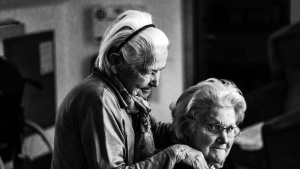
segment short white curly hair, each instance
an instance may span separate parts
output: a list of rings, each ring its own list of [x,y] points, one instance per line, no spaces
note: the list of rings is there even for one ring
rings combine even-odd
[[[201,123],[205,122],[205,120],[209,113],[219,108],[233,107],[236,115],[236,123],[238,124],[242,122],[244,118],[244,114],[246,110],[246,103],[241,91],[237,87],[234,83],[228,80],[219,80],[215,78],[210,78],[206,80],[201,82],[200,82],[184,91],[178,99],[176,103],[170,105],[171,112],[172,110],[173,121],[172,125],[176,135],[179,140],[184,140],[184,138],[189,138],[191,134],[195,130],[197,123]]]

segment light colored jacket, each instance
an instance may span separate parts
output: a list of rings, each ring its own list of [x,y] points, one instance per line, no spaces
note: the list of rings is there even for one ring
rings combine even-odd
[[[151,117],[151,124],[156,148],[161,150],[155,155],[143,161],[137,162],[134,161],[134,144],[135,135],[133,125],[135,118],[131,115],[126,113],[124,101],[121,96],[107,76],[98,70],[94,70],[94,72],[81,83],[74,88],[66,97],[62,103],[59,109],[56,120],[55,131],[54,150],[51,169],[89,169],[128,168],[154,168],[158,169],[163,168],[173,168],[176,161],[174,151],[169,147],[172,143],[171,139],[172,135],[170,124],[158,123],[155,119]]]

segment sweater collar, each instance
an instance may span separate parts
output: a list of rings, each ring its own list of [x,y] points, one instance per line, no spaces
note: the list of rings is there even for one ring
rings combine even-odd
[[[128,106],[124,99],[123,98],[119,91],[110,79],[108,75],[100,70],[96,68],[93,68],[93,75],[97,76],[98,77],[104,81],[107,85],[113,92],[116,96],[120,104],[121,108],[125,108],[124,109]]]

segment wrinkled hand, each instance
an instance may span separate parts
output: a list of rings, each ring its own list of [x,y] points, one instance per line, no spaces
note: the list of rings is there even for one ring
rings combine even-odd
[[[195,169],[208,169],[208,166],[206,160],[205,160],[203,155],[202,152],[192,148],[186,145],[176,144],[177,145],[173,145],[172,148],[174,151],[176,155],[176,157],[177,163],[181,162],[184,163],[189,166],[194,168]]]
[[[238,138],[235,140],[235,144],[238,144],[242,150],[250,151],[254,151],[259,150],[264,147],[263,146],[262,133],[261,134],[263,124],[265,123],[262,122],[255,124],[244,129],[242,131]]]

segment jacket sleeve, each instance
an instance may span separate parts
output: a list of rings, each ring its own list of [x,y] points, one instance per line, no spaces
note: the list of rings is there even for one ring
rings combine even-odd
[[[124,121],[122,121],[118,115],[117,109],[111,109],[112,106],[109,108],[100,101],[98,101],[88,106],[86,111],[82,113],[79,119],[79,130],[82,143],[83,149],[88,165],[90,169],[95,169],[102,168],[100,169],[119,168],[138,168],[143,169],[154,168],[158,169],[163,168],[173,168],[176,162],[176,158],[174,152],[171,147],[165,149],[161,151],[152,157],[138,163],[133,164],[128,166],[127,162],[126,151],[128,151],[126,148],[126,134],[124,125]]]

